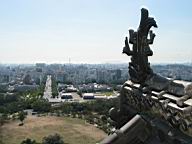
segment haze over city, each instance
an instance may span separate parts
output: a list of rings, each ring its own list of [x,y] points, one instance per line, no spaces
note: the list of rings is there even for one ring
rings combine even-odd
[[[119,63],[126,62],[130,59],[125,55],[121,54],[124,43],[125,36],[128,36],[128,29],[130,28],[137,29],[139,18],[140,20],[140,11],[141,7],[145,7],[149,9],[157,21],[158,29],[153,29],[156,34],[153,46],[150,46],[154,52],[154,57],[149,59],[153,63],[174,63],[191,62],[192,50],[191,46],[192,32],[191,26],[192,24],[191,1],[178,1],[172,0],[168,1],[164,0],[159,1],[145,0],[140,0],[136,1],[126,0],[117,1],[113,0],[90,0],[77,0],[65,1],[59,0],[55,1],[49,0],[27,0],[29,1],[21,0],[9,0],[5,1],[0,1],[0,17],[1,21],[0,26],[0,63],[34,63],[38,62],[53,63],[80,63]]]

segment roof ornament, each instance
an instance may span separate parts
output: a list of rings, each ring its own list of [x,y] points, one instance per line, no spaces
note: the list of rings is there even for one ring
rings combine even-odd
[[[151,27],[157,27],[156,21],[151,17],[149,17],[148,10],[143,8],[141,10],[141,19],[140,24],[137,30],[138,31],[135,31],[132,29],[129,30],[129,42],[127,36],[125,39],[125,46],[123,49],[123,53],[128,54],[126,55],[131,56],[131,61],[129,64],[129,73],[132,81],[140,83],[142,83],[148,78],[146,77],[152,73],[152,69],[150,68],[150,64],[148,61],[148,56],[152,56],[153,55],[153,51],[150,49],[149,45],[153,44],[153,43],[155,36],[155,35],[151,29]],[[130,49],[129,44],[132,44],[132,50]],[[149,36],[149,40],[148,38]]]

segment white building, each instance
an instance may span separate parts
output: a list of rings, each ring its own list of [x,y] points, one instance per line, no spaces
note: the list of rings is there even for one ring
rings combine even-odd
[[[92,93],[84,93],[83,95],[83,99],[94,99],[94,94]]]

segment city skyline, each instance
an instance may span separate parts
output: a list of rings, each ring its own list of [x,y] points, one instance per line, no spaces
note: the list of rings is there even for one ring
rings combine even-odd
[[[28,1],[20,0],[16,1],[11,0],[7,1],[0,1],[0,16],[1,20],[0,27],[0,47],[1,51],[0,56],[0,63],[35,63],[39,62],[50,63],[125,63],[131,59],[121,53],[124,45],[125,36],[128,36],[128,29],[132,28],[136,30],[138,26],[138,21],[140,18],[140,9],[143,7],[148,8],[149,14],[156,18],[158,29],[153,29],[156,34],[154,43],[151,47],[155,55],[149,59],[151,63],[175,63],[192,62],[192,50],[190,40],[192,37],[192,31],[190,27],[192,23],[192,14],[190,11],[190,5],[192,4],[189,0],[184,2],[171,0],[172,1],[162,1],[140,0],[134,2],[130,0],[126,1],[123,0],[119,1],[111,0],[113,1],[92,0],[94,1],[83,0],[61,1],[62,0],[54,1],[49,0],[35,1],[30,0]]]

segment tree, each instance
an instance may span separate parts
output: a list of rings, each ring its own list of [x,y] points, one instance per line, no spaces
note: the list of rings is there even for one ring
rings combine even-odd
[[[4,114],[0,115],[0,126],[3,125],[8,118],[7,114]]]
[[[23,122],[26,117],[26,115],[22,110],[20,113],[19,111],[18,117],[21,122],[21,124],[19,125],[21,125],[25,124]]]
[[[38,143],[34,140],[32,140],[28,138],[27,139],[22,141],[21,144],[36,144]]]
[[[53,134],[55,135],[50,135],[46,137],[43,138],[42,144],[64,144],[64,141],[63,141],[61,136],[58,134]]]
[[[35,100],[32,105],[33,110],[37,112],[49,112],[51,108],[51,105],[47,100],[43,99],[37,99],[39,100]]]
[[[80,91],[77,91],[77,93],[81,98],[82,96],[82,91],[78,90]]]
[[[51,85],[52,89],[52,95],[54,99],[57,95],[58,97],[58,92],[57,87],[58,87],[55,77],[52,75],[51,79],[52,83]]]
[[[32,84],[31,80],[31,77],[28,73],[24,78],[23,80],[24,84],[30,84],[28,85]]]

